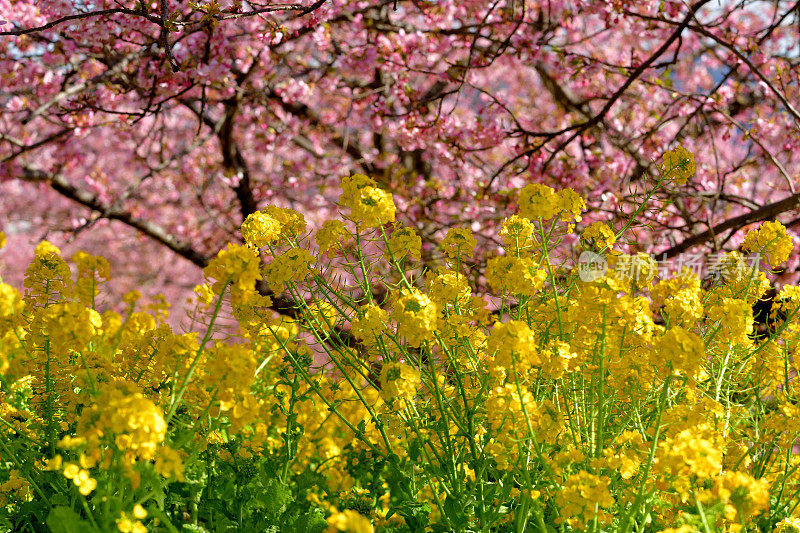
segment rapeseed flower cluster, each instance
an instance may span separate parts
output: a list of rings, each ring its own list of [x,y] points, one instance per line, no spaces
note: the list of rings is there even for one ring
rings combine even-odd
[[[477,246],[477,242],[471,231],[461,228],[450,228],[445,237],[440,244],[441,248],[450,259],[457,259],[466,260],[471,259],[475,252]]]
[[[405,294],[399,296],[393,306],[393,316],[397,323],[398,331],[401,336],[406,338],[412,347],[419,347],[424,341],[433,341],[439,317],[439,308],[429,296],[416,289],[412,289]]]
[[[366,229],[394,221],[396,209],[391,194],[379,188],[374,180],[361,174],[356,174],[349,177],[345,177],[340,184],[342,192],[338,200],[341,206],[350,209],[350,216],[353,220],[362,224]]]
[[[682,146],[678,145],[675,149],[667,151],[662,158],[661,171],[664,179],[673,181],[680,186],[684,184],[696,173],[696,164],[694,154]]]
[[[229,244],[205,267],[205,282],[195,289],[192,331],[177,331],[167,323],[167,301],[145,304],[139,293],[126,294],[116,311],[99,305],[110,272],[104,259],[79,253],[66,260],[52,244],[40,243],[20,291],[0,281],[0,498],[4,520],[16,520],[34,507],[48,525],[69,524],[67,531],[471,531],[516,531],[530,527],[550,531],[800,531],[796,495],[800,487],[800,460],[793,452],[800,430],[795,352],[800,343],[800,290],[786,285],[775,298],[766,333],[755,331],[753,306],[770,286],[769,272],[747,266],[741,252],[724,255],[713,278],[702,280],[688,269],[661,277],[650,258],[617,250],[626,237],[601,222],[587,225],[570,248],[561,240],[581,219],[586,203],[574,192],[532,183],[519,192],[519,211],[501,222],[497,253],[490,253],[484,272],[471,271],[479,238],[466,228],[450,228],[436,252],[411,228],[395,225],[393,198],[368,177],[359,174],[342,180],[340,203],[348,219],[327,221],[310,235],[302,215],[273,205],[248,216],[242,226],[243,245]],[[766,223],[745,238],[745,249],[765,256],[773,267],[784,262],[792,247],[782,227]],[[664,156],[661,182],[688,179],[695,170],[693,157],[679,149]],[[586,251],[604,257],[612,268],[592,279],[581,279],[571,259]],[[334,265],[343,275],[326,278]]]
[[[792,239],[788,234],[786,228],[779,222],[765,222],[757,229],[748,233],[742,245],[743,249],[761,254],[766,257],[769,264],[774,268],[785,262],[793,250],[794,246]]]

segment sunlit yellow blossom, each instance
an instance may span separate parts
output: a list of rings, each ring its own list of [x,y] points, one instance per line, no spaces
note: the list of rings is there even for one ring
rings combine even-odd
[[[310,265],[314,262],[314,258],[308,250],[301,248],[292,248],[279,255],[276,255],[270,263],[264,266],[264,278],[275,293],[280,293],[284,291],[287,283],[298,282],[304,279],[310,270]]]
[[[368,518],[351,509],[347,509],[341,512],[335,511],[327,520],[328,526],[326,533],[346,532],[349,533],[373,533],[374,529],[372,524]]]
[[[138,520],[132,519],[126,512],[122,512],[119,518],[116,520],[117,528],[121,533],[147,533],[147,528]]]
[[[42,305],[54,300],[59,296],[70,290],[71,272],[69,267],[62,257],[59,249],[47,241],[42,241],[36,246],[34,258],[26,270],[23,285],[26,289],[24,297],[27,303]]]
[[[618,472],[623,479],[629,479],[637,473],[642,462],[646,462],[648,454],[649,446],[645,443],[643,435],[637,431],[626,430],[616,438],[611,446],[603,450],[604,460],[604,465],[613,470]]]
[[[96,489],[97,485],[96,479],[89,477],[85,478],[81,478],[79,484],[77,479],[73,481],[75,481],[80,493],[85,496],[89,495],[92,492]],[[82,472],[87,472],[88,476],[88,472],[85,470]]]
[[[455,314],[451,314],[441,321],[440,331],[440,335],[444,344],[452,348],[451,355],[462,364],[468,367],[472,365],[470,354],[472,349],[477,353],[481,353],[485,351],[486,341],[486,335],[483,328],[471,324],[469,316]],[[471,350],[464,349],[467,342]]]
[[[773,530],[773,533],[800,533],[800,517],[787,517],[781,521],[776,524]]]
[[[419,372],[413,367],[404,363],[387,363],[383,365],[380,377],[381,391],[384,398],[388,400],[393,399],[404,399],[411,400],[415,395],[421,382]]]
[[[36,247],[34,252],[35,256],[41,257],[45,257],[49,255],[61,255],[60,249],[48,241],[43,239]]]
[[[611,507],[615,502],[609,490],[610,479],[604,476],[599,476],[582,470],[566,478],[562,490],[557,493],[555,501],[559,508],[562,515],[572,527],[583,529],[585,525],[596,519],[601,524],[609,523],[612,516],[603,510]]]
[[[475,238],[470,230],[462,228],[450,228],[442,241],[440,246],[447,256],[452,259],[459,258],[463,260],[472,258],[476,248],[477,243]]]
[[[314,239],[319,247],[321,253],[325,253],[336,248],[346,242],[352,236],[341,220],[326,220],[317,232]]]
[[[197,302],[203,306],[207,307],[213,302],[214,298],[214,293],[210,285],[206,284],[199,284],[194,287],[193,291],[197,297]]]
[[[392,262],[392,255],[396,261],[406,260],[407,261],[412,259],[419,260],[421,251],[421,239],[411,227],[400,226],[395,228],[387,240],[386,246],[387,246],[384,257],[387,261]]]
[[[666,152],[662,158],[662,165],[661,170],[665,179],[674,180],[675,184],[683,185],[695,174],[696,166],[694,155],[682,146],[678,145],[675,149]]]
[[[573,220],[579,223],[582,219],[581,214],[587,207],[583,198],[571,188],[562,189],[557,192],[558,198],[558,205],[561,212],[560,216],[561,222],[569,222]]]
[[[71,463],[64,466],[63,475],[68,479],[74,479],[78,475],[80,471],[80,466]]]
[[[465,530],[507,531],[520,528],[611,531],[623,526],[648,532],[689,533],[705,528],[726,533],[774,528],[782,533],[800,533],[800,520],[784,519],[800,486],[800,455],[792,453],[800,430],[800,319],[800,289],[786,280],[772,302],[757,300],[771,284],[765,272],[744,272],[742,252],[718,254],[719,275],[701,280],[688,269],[651,287],[655,266],[649,256],[594,250],[612,245],[614,227],[590,224],[581,243],[563,231],[582,216],[583,202],[576,193],[531,185],[519,199],[525,213],[506,218],[498,235],[480,236],[504,249],[482,269],[472,261],[477,241],[468,229],[449,230],[440,250],[398,276],[384,259],[384,244],[399,258],[420,258],[420,241],[412,229],[391,225],[357,235],[362,254],[355,254],[351,222],[328,221],[315,235],[322,254],[336,250],[327,261],[308,249],[303,217],[273,206],[249,218],[242,230],[250,244],[225,248],[209,265],[191,300],[188,321],[166,320],[166,298],[142,306],[138,290],[121,297],[95,288],[106,277],[106,262],[79,252],[68,266],[52,244],[41,243],[27,273],[25,297],[0,280],[0,437],[6,444],[0,475],[0,523],[19,528],[44,497],[62,509],[49,516],[95,521],[98,530],[142,533],[197,522],[213,530],[231,525],[324,531]],[[377,221],[389,218],[379,205],[356,205],[378,189],[374,181],[358,174],[343,181],[343,200]],[[570,274],[572,259],[583,251],[606,260],[610,270],[590,281]],[[185,505],[186,491],[217,498],[217,512]],[[261,295],[270,289],[291,289],[293,305]],[[251,494],[268,496],[260,505],[239,505]],[[546,251],[535,238],[553,229]],[[281,244],[268,253],[254,246]],[[753,247],[769,248],[755,236]]]
[[[214,391],[219,411],[227,411],[233,409],[238,403],[242,403],[246,397],[250,397],[250,388],[255,379],[255,371],[257,367],[256,356],[251,348],[243,344],[236,344],[216,343],[209,351],[209,355],[202,380],[207,388]]]
[[[617,279],[624,283],[633,285],[637,288],[642,288],[647,287],[654,278],[656,274],[657,268],[656,261],[649,255],[641,252],[634,255],[622,254],[614,255],[609,254],[607,259],[609,270]]]
[[[702,368],[705,349],[702,339],[695,334],[677,326],[670,329],[658,341],[656,362],[665,365],[676,375],[682,375],[694,378],[698,377]]]
[[[257,211],[257,212],[249,214],[242,224],[241,229],[242,236],[247,244],[260,248],[275,242],[280,238],[281,230],[281,223],[275,218],[263,211]]]
[[[798,325],[800,318],[800,287],[792,285],[784,285],[780,290],[774,299],[774,304],[769,315],[772,320],[778,319],[779,317],[789,319],[788,330],[793,332],[798,330]],[[2,311],[0,311],[0,324],[2,324]],[[2,286],[0,286],[0,298],[2,298]],[[2,330],[2,326],[0,326],[0,331]]]
[[[215,294],[221,294],[226,284],[240,291],[254,291],[256,282],[262,278],[259,268],[260,260],[257,251],[250,247],[231,243],[218,253],[203,270],[205,276],[210,279],[215,280],[211,287]]]
[[[492,435],[494,444],[487,450],[494,458],[500,468],[505,469],[509,468],[517,457],[521,440],[530,438],[532,430],[539,443],[554,444],[558,439],[563,423],[563,418],[554,404],[548,400],[537,402],[532,394],[525,386],[514,383],[508,383],[490,390],[486,402],[486,412],[488,427]]]
[[[125,454],[130,462],[138,458],[149,460],[154,458],[157,449],[166,436],[166,426],[161,409],[129,383],[113,383],[103,388],[96,404],[84,410],[78,422],[78,433],[94,443],[104,438],[112,440],[114,445]]]
[[[486,280],[495,291],[506,291],[512,294],[517,294],[525,296],[533,296],[542,287],[547,276],[546,271],[537,267],[535,262],[531,258],[508,256],[499,256],[488,259],[486,269]]]
[[[487,345],[487,352],[494,355],[494,363],[512,373],[515,364],[517,371],[521,371],[533,365],[540,365],[541,361],[536,344],[535,334],[523,321],[512,320],[506,323],[497,324],[492,330],[488,338]]]
[[[567,448],[559,451],[550,458],[549,464],[550,468],[556,476],[563,476],[565,468],[568,468],[572,465],[578,465],[584,462],[586,458],[585,454],[578,449],[572,448]]]
[[[723,473],[715,478],[712,488],[705,497],[712,504],[717,501],[725,504],[725,513],[728,518],[740,521],[746,521],[769,507],[769,483],[763,479],[756,479],[747,473],[735,471],[729,471]]]
[[[514,215],[504,220],[499,234],[508,253],[515,255],[529,251],[534,248],[539,244],[536,234],[536,229],[533,223],[527,218],[517,215]]]
[[[263,212],[279,222],[281,226],[281,234],[290,239],[296,239],[302,236],[306,230],[306,222],[304,216],[295,210],[290,208],[284,208],[273,205],[269,205],[264,208]]]
[[[547,220],[555,216],[561,209],[561,200],[553,188],[540,184],[535,183],[524,186],[519,192],[518,204],[520,214],[524,217],[534,220],[540,218]]]
[[[794,249],[793,241],[786,228],[779,222],[764,222],[758,229],[750,231],[745,237],[742,245],[743,249],[765,256],[771,267],[775,268],[786,261]]]
[[[46,465],[45,470],[51,471],[62,470],[63,460],[61,454],[57,454],[48,460]]]
[[[399,297],[394,306],[393,315],[398,325],[398,333],[407,338],[410,345],[414,347],[419,347],[423,341],[432,341],[436,330],[439,312],[437,305],[426,295],[413,288],[411,291]]]
[[[718,304],[711,305],[707,311],[708,319],[713,322],[717,322],[718,331],[715,337],[716,340],[735,343],[746,346],[752,342],[749,336],[753,331],[753,307],[744,300],[733,298],[722,298]]]
[[[543,376],[552,379],[559,379],[569,370],[575,366],[574,362],[578,355],[573,351],[568,343],[556,340],[551,342],[548,346],[539,353],[541,360],[541,371]]]
[[[681,271],[670,278],[659,281],[651,291],[651,298],[655,307],[663,306],[662,314],[674,325],[689,326],[695,323],[703,314],[703,307],[701,301],[703,295],[700,280],[696,274],[686,266]]]
[[[471,289],[465,276],[455,271],[440,268],[433,271],[429,271],[426,275],[426,287],[431,298],[441,306],[443,306],[449,302],[457,301],[464,305],[471,294]]]
[[[582,234],[581,238],[587,241],[592,242],[597,249],[602,250],[609,248],[616,242],[616,237],[613,231],[605,224],[601,222],[594,222],[587,227]]]
[[[666,528],[659,531],[658,533],[696,533],[699,531],[697,527],[690,525],[682,525],[676,528]]]
[[[339,198],[339,204],[351,210],[350,216],[354,221],[362,223],[367,228],[395,221],[395,209],[391,194],[377,187],[375,181],[361,174],[357,174],[352,176],[343,178],[341,183],[342,193]]]
[[[63,475],[67,478],[72,480],[74,484],[84,496],[90,494],[97,487],[97,483],[95,479],[91,477],[89,471],[85,469],[81,469],[77,464],[67,463],[64,468]]]
[[[753,258],[748,261],[737,250],[718,256],[709,268],[712,278],[712,285],[708,288],[705,306],[719,305],[723,298],[736,298],[747,302],[751,306],[764,295],[771,285],[765,273],[758,268],[758,261]]]
[[[386,311],[374,305],[363,305],[358,309],[356,314],[351,323],[351,331],[357,338],[365,342],[372,344],[376,343],[381,334],[387,329],[388,321],[388,316]]]
[[[24,303],[21,295],[16,289],[9,285],[0,281],[0,336],[13,327],[15,322],[19,317],[24,308]]]
[[[688,482],[691,475],[704,479],[711,478],[719,473],[722,465],[722,452],[717,443],[703,435],[699,435],[691,429],[687,429],[659,443],[654,464],[654,471],[659,474]]]

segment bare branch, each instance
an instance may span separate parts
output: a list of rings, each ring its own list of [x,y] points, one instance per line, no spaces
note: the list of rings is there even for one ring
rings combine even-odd
[[[727,230],[735,231],[749,224],[774,218],[781,214],[792,210],[800,206],[800,194],[794,194],[786,198],[750,211],[744,214],[724,221],[701,233],[690,237],[678,244],[655,254],[659,257],[673,257],[697,245],[703,244],[715,238],[715,236]]]
[[[159,17],[149,15],[142,11],[124,8],[112,8],[108,9],[74,14],[65,16],[58,19],[37,27],[16,29],[7,31],[0,31],[0,36],[18,36],[45,31],[70,21],[102,16],[116,14],[123,14],[142,17],[156,24],[161,24]]]
[[[28,167],[23,167],[22,179],[28,181],[48,184],[54,191],[71,200],[99,213],[102,217],[112,220],[117,220],[135,229],[201,268],[206,266],[210,258],[187,243],[182,242],[169,233],[166,229],[152,222],[133,216],[130,212],[106,206],[94,195],[71,184],[61,175],[44,172],[40,170]]]

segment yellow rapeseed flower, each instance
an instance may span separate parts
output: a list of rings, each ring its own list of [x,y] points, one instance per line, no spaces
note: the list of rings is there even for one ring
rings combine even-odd
[[[518,200],[519,211],[522,216],[533,220],[540,218],[546,220],[553,218],[561,209],[561,200],[553,188],[537,183],[527,185],[520,190]]]
[[[354,221],[362,223],[367,228],[373,227],[394,221],[396,208],[391,194],[377,187],[375,181],[361,174],[356,174],[352,176],[343,178],[341,184],[342,193],[339,198],[339,204],[351,210],[350,216]]]
[[[786,228],[779,222],[764,222],[758,229],[750,231],[746,236],[742,245],[743,249],[765,256],[771,267],[775,268],[786,261],[794,249],[793,241]]]
[[[568,222],[572,221],[579,222],[582,220],[581,214],[587,207],[583,198],[571,188],[562,189],[557,192],[558,198],[558,205],[561,211],[560,218],[561,222]]]
[[[615,502],[609,489],[610,479],[605,476],[599,476],[582,470],[566,478],[562,490],[556,495],[555,502],[571,527],[578,529],[583,529],[584,525],[596,519],[601,524],[610,523],[611,515],[603,510],[611,507]]]
[[[415,368],[405,363],[384,363],[380,376],[381,392],[385,400],[400,399],[411,400],[416,394],[421,383],[420,374]]]
[[[386,243],[387,247],[383,257],[389,262],[391,262],[392,255],[398,262],[402,260],[419,260],[421,256],[421,239],[414,229],[410,227],[398,226],[393,230]]]
[[[282,227],[280,222],[275,218],[264,211],[258,211],[248,215],[241,226],[241,233],[246,243],[251,245],[257,248],[261,248],[278,240],[280,236]]]
[[[533,296],[541,289],[547,277],[546,271],[540,269],[532,259],[526,257],[498,256],[488,259],[486,267],[486,279],[490,286],[498,292],[506,291],[512,294],[518,294],[524,296]]]
[[[386,311],[374,305],[363,305],[357,310],[356,315],[351,322],[351,332],[360,340],[366,343],[373,344],[377,343],[377,340],[387,328],[388,322],[388,316]]]
[[[787,517],[781,521],[776,524],[773,530],[773,533],[800,533],[800,517]]]
[[[524,321],[512,320],[506,323],[499,323],[492,330],[487,341],[487,352],[494,355],[494,363],[509,373],[513,372],[515,363],[517,371],[521,372],[532,366],[539,366],[541,362],[537,347],[535,334]]]
[[[616,237],[613,231],[605,224],[601,222],[594,222],[587,227],[581,236],[582,240],[591,241],[597,249],[602,250],[610,247],[616,242]]]
[[[314,259],[312,255],[308,250],[301,248],[291,248],[283,253],[275,256],[270,264],[266,264],[263,270],[264,277],[271,289],[276,293],[280,293],[284,291],[287,283],[298,282],[304,279],[309,272]]]
[[[406,337],[411,347],[419,347],[423,341],[429,341],[433,340],[437,325],[439,312],[438,307],[429,297],[416,289],[411,289],[411,291],[399,297],[395,303],[393,310],[394,317],[397,322],[399,335]]]
[[[320,253],[325,253],[344,243],[351,235],[341,220],[326,220],[317,232],[315,236],[315,241],[319,247]]]
[[[681,145],[674,149],[666,152],[662,158],[662,165],[661,170],[665,180],[672,180],[679,185],[683,185],[695,174],[696,166],[694,155]]]
[[[326,533],[346,532],[347,533],[373,533],[374,529],[372,524],[369,519],[356,511],[349,509],[339,512],[334,509],[332,515],[327,519],[328,527]]]
[[[499,233],[505,248],[510,255],[517,255],[530,250],[538,246],[539,242],[536,236],[536,229],[533,223],[527,218],[517,215],[512,215],[503,221],[502,227]]]
[[[464,228],[450,228],[440,245],[442,249],[449,258],[454,259],[459,258],[463,260],[471,259],[474,254],[477,244],[476,240],[471,231]]]

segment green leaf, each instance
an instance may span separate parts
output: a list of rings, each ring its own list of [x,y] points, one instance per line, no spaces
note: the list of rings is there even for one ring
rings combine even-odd
[[[271,519],[277,519],[280,514],[285,510],[286,505],[290,499],[291,495],[287,487],[275,479],[269,479],[264,485],[264,489],[263,498],[258,499]]]
[[[49,514],[46,521],[48,527],[52,533],[84,533],[92,529],[91,524],[84,520],[69,507],[55,507]]]
[[[411,460],[416,462],[420,457],[422,452],[422,447],[421,442],[417,439],[412,439],[409,445],[409,457]]]
[[[447,517],[454,526],[458,529],[466,528],[469,522],[468,517],[465,511],[468,507],[461,501],[448,495],[443,504],[443,509]]]
[[[187,524],[182,524],[181,530],[188,533],[209,533],[207,529],[199,525]]]
[[[293,529],[294,533],[324,533],[328,526],[323,514],[320,510],[312,509],[300,517],[295,521]]]

